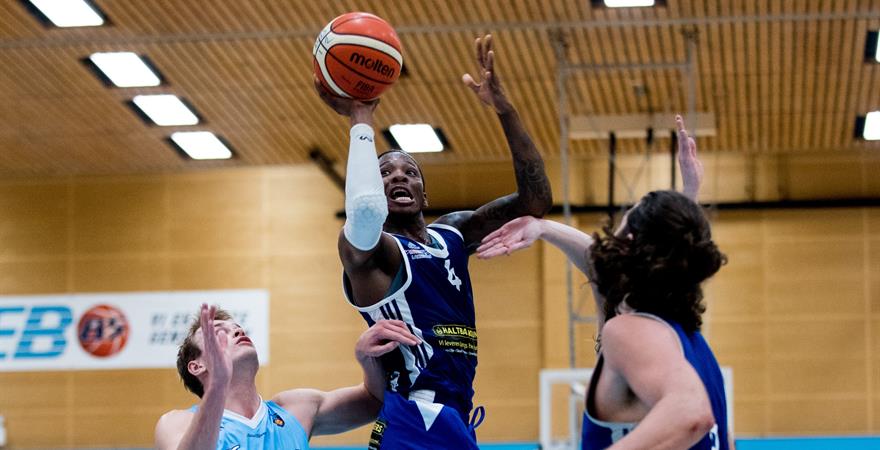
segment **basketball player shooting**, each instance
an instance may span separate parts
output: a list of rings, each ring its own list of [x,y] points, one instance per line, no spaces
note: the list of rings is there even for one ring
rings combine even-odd
[[[370,441],[370,448],[477,449],[474,429],[482,418],[482,407],[470,418],[477,353],[473,298],[467,260],[483,238],[509,220],[522,215],[543,216],[552,205],[550,187],[540,155],[503,90],[496,71],[492,37],[488,35],[475,41],[479,73],[463,75],[463,82],[486,105],[496,110],[513,159],[517,191],[474,210],[451,213],[426,226],[422,211],[429,205],[419,164],[407,153],[393,150],[376,157],[372,117],[376,104],[330,96],[316,79],[316,87],[321,98],[339,114],[350,117],[351,129],[345,193],[346,220],[337,245],[344,269],[344,292],[370,325],[382,319],[400,319],[423,343],[410,346],[403,345],[382,358],[387,381],[384,404]]]
[[[356,356],[364,371],[364,382],[360,385],[324,392],[312,389],[293,389],[276,394],[271,401],[264,401],[257,392],[255,379],[259,364],[253,343],[228,313],[213,306],[202,305],[199,318],[194,322],[178,353],[178,370],[186,388],[202,399],[200,403],[187,410],[175,410],[162,415],[155,428],[155,447],[160,450],[202,450],[256,449],[272,450],[291,449],[307,450],[311,435],[342,433],[375,420],[382,401],[384,381],[381,365],[377,358],[401,345],[417,345],[420,341],[408,331],[402,322],[393,320],[378,322],[362,334],[356,345]]]

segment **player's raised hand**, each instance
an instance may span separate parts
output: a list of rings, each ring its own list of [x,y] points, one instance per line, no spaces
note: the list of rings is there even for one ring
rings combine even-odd
[[[203,339],[203,358],[207,371],[208,379],[204,390],[215,389],[227,390],[230,383],[233,368],[232,361],[229,351],[229,338],[225,330],[214,330],[214,319],[217,307],[202,304],[200,312],[200,327]]]
[[[502,255],[508,255],[518,250],[530,247],[534,242],[540,238],[541,232],[541,220],[531,216],[523,216],[510,221],[488,235],[482,241],[482,245],[477,248],[477,256],[481,259],[487,259]]]
[[[355,350],[356,357],[360,360],[367,358],[376,358],[392,351],[400,345],[404,345],[411,346],[420,344],[421,340],[410,332],[408,328],[404,322],[397,320],[381,320],[376,323],[365,331],[360,337],[356,345]]]
[[[682,175],[683,185],[683,194],[696,202],[701,184],[704,172],[703,166],[697,155],[697,149],[695,141],[688,133],[685,128],[683,119],[680,115],[676,115],[675,118],[677,126],[679,151],[678,154],[678,161]]]
[[[327,90],[321,83],[317,76],[313,76],[315,89],[322,101],[337,113],[344,116],[350,117],[359,111],[365,111],[370,113],[375,110],[379,102],[379,99],[365,102],[349,98],[345,98],[334,95]]]
[[[462,75],[462,80],[466,86],[475,92],[483,103],[494,108],[496,112],[500,114],[508,112],[512,110],[512,106],[506,97],[501,87],[500,80],[494,69],[495,57],[495,53],[493,47],[493,39],[490,34],[475,40],[476,57],[478,67],[477,76],[475,77],[468,73]]]

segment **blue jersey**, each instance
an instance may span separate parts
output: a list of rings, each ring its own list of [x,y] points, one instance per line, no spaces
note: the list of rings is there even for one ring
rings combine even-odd
[[[448,406],[456,410],[466,424],[472,407],[473,383],[477,362],[477,339],[472,289],[468,273],[468,254],[462,235],[456,228],[447,225],[433,224],[428,227],[427,232],[435,245],[427,245],[393,234],[402,256],[402,283],[394,283],[390,295],[373,305],[365,308],[357,307],[370,326],[382,319],[394,319],[404,321],[412,333],[422,339],[422,343],[415,346],[402,346],[382,358],[387,382],[386,389],[409,399]],[[351,300],[349,280],[344,276],[345,295]]]
[[[713,353],[699,331],[688,333],[676,322],[667,321],[651,314],[635,313],[638,315],[655,319],[667,324],[677,333],[685,358],[694,368],[706,389],[715,419],[715,427],[690,449],[705,450],[728,450],[727,410],[725,393],[721,371]],[[616,442],[637,426],[637,423],[616,423],[601,421],[594,418],[593,398],[604,360],[600,353],[590,384],[587,396],[582,431],[582,450],[604,449]]]
[[[221,419],[217,450],[308,450],[308,435],[298,421],[283,408],[271,401],[262,401],[254,418],[249,419],[233,412],[225,410]],[[191,407],[190,411],[195,412],[199,405]]]

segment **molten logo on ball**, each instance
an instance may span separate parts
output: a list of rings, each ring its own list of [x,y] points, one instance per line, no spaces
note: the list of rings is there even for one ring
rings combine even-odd
[[[393,77],[396,71],[390,66],[382,62],[382,60],[369,58],[356,52],[353,52],[348,61],[354,63],[378,73],[386,77]]]
[[[121,351],[125,346],[129,332],[128,322],[124,314],[118,309],[110,305],[102,304],[94,307],[85,312],[78,323],[78,336],[80,344],[85,351],[97,357],[109,357]]]

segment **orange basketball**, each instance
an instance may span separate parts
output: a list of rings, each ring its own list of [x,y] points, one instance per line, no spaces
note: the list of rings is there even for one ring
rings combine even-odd
[[[378,97],[398,79],[403,63],[400,41],[394,29],[384,20],[372,14],[361,12],[354,12],[341,15],[334,19],[319,33],[313,49],[315,73],[328,91],[342,97],[364,100],[370,100]]]

